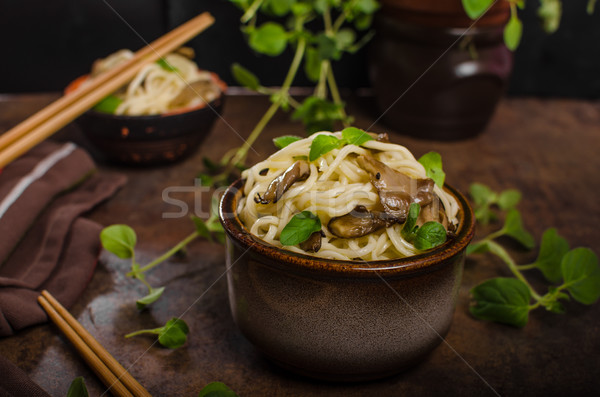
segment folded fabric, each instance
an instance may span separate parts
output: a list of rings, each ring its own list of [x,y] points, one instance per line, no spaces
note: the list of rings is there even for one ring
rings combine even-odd
[[[0,372],[2,375],[2,381],[0,381],[0,397],[24,396],[31,397],[49,397],[49,394],[45,392],[42,388],[30,379],[24,371],[14,365],[4,357],[0,356]]]
[[[100,249],[99,234],[102,226],[80,216],[115,193],[125,182],[125,177],[117,174],[98,173],[92,160],[86,152],[71,143],[61,144],[44,141],[25,156],[8,165],[0,174],[0,336],[10,335],[23,328],[47,321],[46,314],[36,301],[41,290],[46,289],[68,308],[76,301],[91,279]]]

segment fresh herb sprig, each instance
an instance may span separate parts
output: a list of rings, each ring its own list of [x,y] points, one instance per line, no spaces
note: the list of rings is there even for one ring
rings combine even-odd
[[[295,215],[294,215],[282,230],[280,234],[280,241],[283,246],[290,246],[297,245],[307,240],[313,233],[321,230],[321,222],[318,216],[309,211],[303,211]]]
[[[520,43],[523,30],[523,25],[518,15],[517,9],[524,9],[526,4],[526,0],[500,0],[510,2],[510,17],[504,29],[504,41],[506,46],[512,51],[516,50]],[[553,33],[559,29],[562,12],[562,0],[540,0],[537,12],[539,18],[546,33]],[[476,20],[480,18],[497,0],[461,0],[464,9],[466,13],[471,19]],[[593,14],[596,0],[588,0],[587,11],[589,15]]]
[[[101,245],[108,251],[123,259],[131,259],[131,269],[126,275],[142,282],[148,289],[148,294],[136,301],[137,308],[141,310],[161,297],[165,289],[165,286],[153,287],[146,281],[146,273],[182,250],[190,243],[199,237],[203,237],[210,241],[215,239],[219,242],[223,243],[224,239],[224,231],[218,219],[217,211],[218,199],[213,198],[211,205],[211,215],[207,220],[203,220],[193,215],[191,218],[195,226],[195,231],[183,239],[170,249],[144,266],[140,265],[136,260],[135,249],[137,242],[137,236],[134,230],[130,226],[122,224],[111,225],[103,229],[100,234]]]
[[[286,111],[293,109],[292,120],[301,120],[309,133],[325,130],[332,130],[335,123],[339,122],[348,127],[353,119],[346,114],[332,68],[332,62],[339,60],[344,53],[355,53],[373,37],[373,32],[368,32],[359,39],[355,30],[367,30],[371,24],[372,18],[379,5],[376,0],[321,0],[317,1],[301,0],[272,1],[268,0],[230,0],[244,12],[241,19],[242,30],[247,37],[249,46],[258,53],[273,57],[281,55],[288,46],[293,49],[294,55],[282,85],[278,88],[264,87],[256,75],[239,64],[232,65],[232,74],[239,84],[249,89],[269,96],[271,104],[254,128],[243,145],[227,152],[216,166],[200,178],[207,183],[218,185],[228,182],[235,169],[242,169],[249,149],[279,109]],[[291,96],[290,89],[302,66],[307,77],[316,84],[312,95],[299,102]],[[270,20],[262,22],[262,15],[278,19],[287,18],[286,25]],[[320,25],[315,22],[321,20]]]
[[[407,218],[401,230],[401,236],[407,241],[415,246],[419,250],[428,250],[436,247],[446,242],[447,234],[446,230],[442,224],[438,222],[432,221],[425,222],[420,228],[417,224],[417,221],[421,208],[418,203],[411,203]]]
[[[499,257],[508,267],[515,278],[500,277],[484,281],[471,290],[473,302],[469,312],[477,318],[522,327],[528,323],[529,312],[540,307],[555,313],[565,313],[565,308],[561,301],[573,299],[578,302],[588,305],[595,303],[600,297],[600,268],[596,254],[588,248],[578,248],[570,249],[567,241],[558,235],[556,229],[548,229],[544,232],[537,258],[532,264],[518,265],[503,246],[496,241],[500,237],[507,236],[515,240],[528,249],[534,248],[535,242],[531,234],[525,230],[519,211],[515,207],[518,203],[517,194],[511,191],[510,208],[507,212],[503,227],[469,246],[467,250],[468,254],[490,253]],[[475,212],[480,211],[483,220],[494,218],[487,213],[492,210],[491,202],[500,205],[502,193],[498,194],[480,183],[470,189],[475,205]],[[539,294],[525,277],[524,272],[531,269],[539,269],[550,284],[546,294]]]
[[[314,161],[325,154],[335,149],[351,144],[359,146],[373,139],[368,133],[360,129],[353,127],[348,127],[342,130],[342,139],[332,135],[320,134],[315,137],[311,143],[309,154],[309,161]]]
[[[67,397],[90,397],[83,377],[80,376],[73,379],[67,392]]]
[[[158,335],[158,342],[163,346],[172,349],[178,348],[184,345],[187,340],[187,336],[189,333],[189,328],[185,322],[179,318],[173,318],[168,320],[164,326],[152,329],[139,330],[125,335],[126,339],[132,337],[145,334],[149,334]]]

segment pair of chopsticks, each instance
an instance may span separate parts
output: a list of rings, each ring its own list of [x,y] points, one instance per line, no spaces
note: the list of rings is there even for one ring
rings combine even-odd
[[[136,52],[133,58],[118,67],[112,69],[92,79],[88,85],[62,97],[0,136],[0,169],[17,158],[92,107],[104,98],[124,85],[134,77],[144,66],[161,58],[181,46],[214,23],[214,18],[206,12],[195,17]]]
[[[149,392],[131,376],[131,374],[117,362],[107,350],[90,334],[85,329],[48,291],[44,290],[38,298],[38,301],[50,318],[73,344],[83,358],[99,377],[113,395],[118,396],[151,396]]]

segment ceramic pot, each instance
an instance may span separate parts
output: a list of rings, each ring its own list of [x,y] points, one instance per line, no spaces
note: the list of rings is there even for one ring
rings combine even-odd
[[[92,109],[86,112],[76,119],[76,123],[86,138],[102,157],[111,162],[122,164],[138,166],[155,165],[171,163],[182,159],[194,152],[209,134],[214,123],[222,112],[226,95],[227,86],[216,74],[211,73],[212,80],[221,88],[221,95],[207,104],[203,104],[190,108],[178,109],[166,114],[146,115],[138,116],[118,115],[99,112]],[[67,94],[76,89],[87,76],[83,76],[70,84],[65,90]]]
[[[450,328],[462,274],[465,250],[474,233],[474,218],[471,208],[463,196],[452,188],[447,189],[460,203],[460,225],[455,238],[428,252],[412,257],[393,260],[369,262],[330,260],[295,253],[269,245],[250,234],[237,215],[235,210],[242,195],[242,182],[238,181],[226,190],[220,204],[220,218],[227,235],[226,262],[230,306],[234,320],[244,336],[264,355],[278,364],[295,372],[315,378],[339,381],[353,381],[373,379],[395,374],[419,362],[440,343]]]
[[[405,0],[386,0],[376,18],[376,35],[370,48],[369,73],[378,109],[384,123],[401,133],[427,139],[450,140],[469,138],[483,131],[505,91],[512,66],[512,54],[503,44],[503,28],[509,15],[508,2],[501,1],[474,25],[463,11],[460,0],[437,2],[433,1],[417,2]]]

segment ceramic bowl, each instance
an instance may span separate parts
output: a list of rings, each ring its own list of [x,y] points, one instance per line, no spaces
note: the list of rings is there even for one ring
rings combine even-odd
[[[271,360],[292,371],[315,378],[338,381],[368,380],[396,374],[416,364],[439,344],[450,328],[461,279],[466,248],[474,233],[474,218],[472,210],[464,197],[452,187],[445,187],[460,203],[460,222],[455,238],[428,252],[408,258],[368,262],[329,260],[295,253],[270,245],[253,236],[240,220],[235,211],[242,193],[242,181],[237,181],[225,191],[220,204],[220,218],[227,235],[226,258],[229,299],[234,321],[246,338]]]
[[[215,121],[222,111],[225,98],[226,84],[220,80],[218,76],[212,73],[213,80],[222,88],[222,93],[219,97],[205,105],[177,110],[166,114],[135,116],[117,115],[99,112],[92,109],[80,116],[76,121],[85,137],[98,152],[109,161],[123,164],[138,165],[165,164],[179,160],[194,152],[209,133]],[[70,84],[65,91],[67,93],[75,89],[86,76],[82,76]]]

